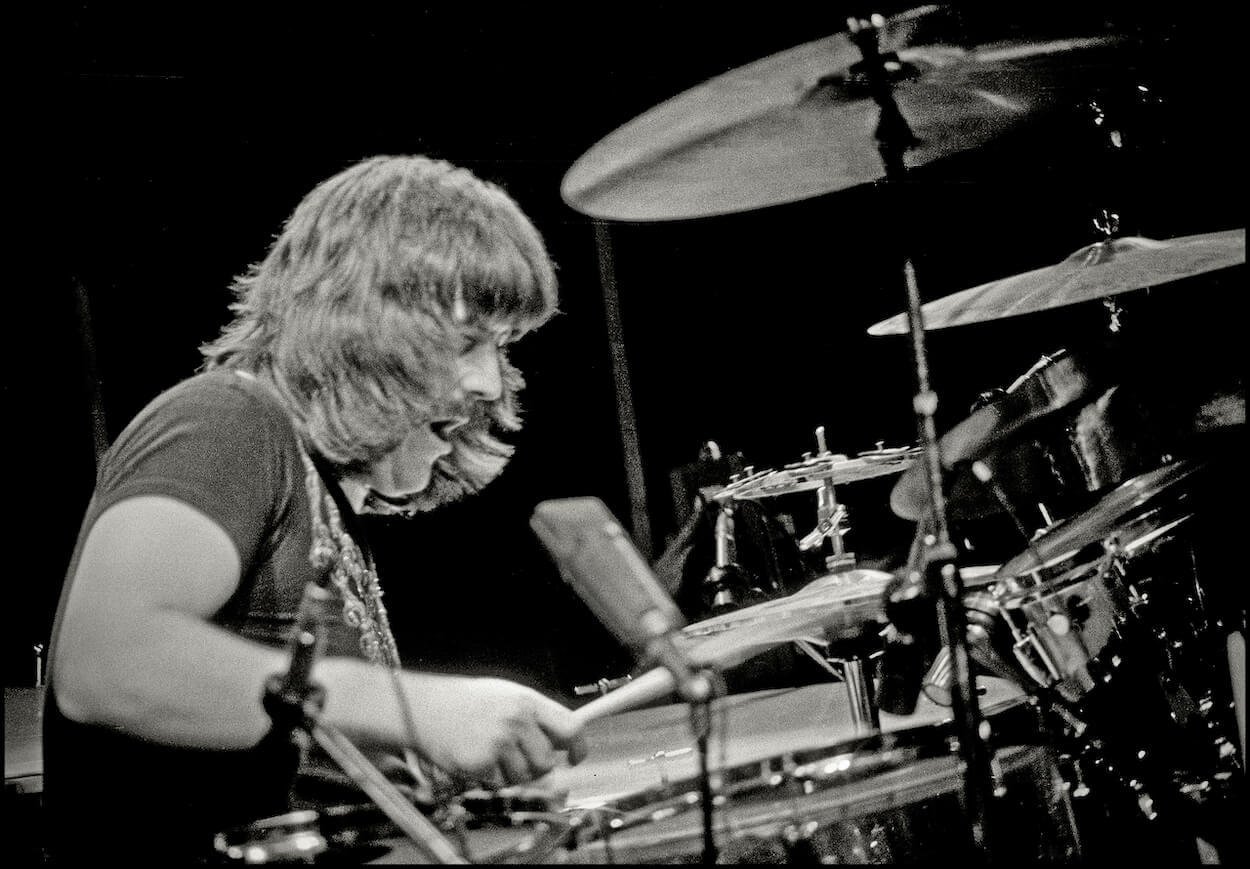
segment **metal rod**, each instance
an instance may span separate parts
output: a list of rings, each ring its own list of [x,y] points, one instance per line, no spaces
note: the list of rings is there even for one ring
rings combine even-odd
[[[847,690],[854,735],[859,736],[871,734],[880,730],[879,712],[874,701],[871,676],[866,673],[863,659],[857,658],[841,660],[845,686]]]
[[[653,552],[651,527],[645,480],[643,473],[629,368],[624,342],[611,240],[607,224],[596,219],[594,227],[614,383],[618,418],[623,450],[623,456],[630,507],[632,537],[639,551],[649,560]]]

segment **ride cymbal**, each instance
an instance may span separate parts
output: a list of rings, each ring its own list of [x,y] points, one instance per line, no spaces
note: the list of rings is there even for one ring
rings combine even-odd
[[[784,51],[707,81],[663,103],[609,134],[578,159],[563,179],[561,194],[570,207],[595,218],[629,221],[675,220],[740,212],[800,200],[879,180],[886,176],[876,137],[880,112],[852,35],[843,32]],[[878,28],[878,41],[894,98],[912,135],[902,161],[910,169],[983,145],[1061,101],[1065,82],[1086,84],[1082,71],[1086,63],[1111,61],[1119,37],[1099,35],[1040,42],[1014,42],[965,47],[955,17],[931,5],[884,20]]]

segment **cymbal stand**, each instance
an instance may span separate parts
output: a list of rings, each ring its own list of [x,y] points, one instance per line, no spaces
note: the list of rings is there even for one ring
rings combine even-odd
[[[734,514],[734,505],[731,500],[718,505],[715,523],[715,557],[714,564],[704,579],[703,583],[708,603],[708,610],[713,614],[730,611],[742,605],[742,599],[750,583],[741,567],[737,562]]]
[[[813,549],[825,540],[829,541],[830,554],[826,556],[826,567],[832,574],[845,573],[854,569],[856,563],[855,554],[846,550],[844,541],[846,508],[838,502],[834,485],[831,479],[825,479],[817,492],[817,527],[800,541],[800,550]],[[881,730],[872,677],[867,664],[871,653],[866,650],[856,650],[841,656],[825,656],[825,660],[841,669],[848,700],[855,735],[867,735]],[[818,426],[815,431],[819,458],[833,456],[827,445],[825,426]]]
[[[912,213],[906,201],[909,180],[903,154],[917,141],[896,102],[877,38],[885,19],[875,16],[870,20],[848,19],[849,33],[863,56],[863,65],[873,97],[881,110],[876,135],[885,171],[885,189],[902,235],[902,271],[908,302],[908,318],[917,387],[913,402],[923,452],[931,507],[932,534],[926,537],[924,578],[906,584],[886,602],[893,618],[909,616],[917,630],[923,630],[932,614],[930,608],[936,602],[938,628],[951,654],[952,676],[951,695],[961,754],[966,764],[964,798],[974,847],[983,861],[989,862],[992,853],[988,814],[993,792],[987,728],[980,712],[970,668],[962,583],[956,564],[957,552],[950,539],[942,483],[942,467],[934,416],[938,400],[930,385],[921,302],[912,255],[915,240],[906,216]]]

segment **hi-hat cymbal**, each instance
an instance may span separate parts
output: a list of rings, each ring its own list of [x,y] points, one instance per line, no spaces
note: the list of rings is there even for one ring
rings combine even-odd
[[[885,174],[876,136],[879,114],[865,75],[857,67],[863,56],[848,33],[839,33],[771,56],[712,79],[653,108],[596,143],[572,166],[562,182],[562,197],[573,208],[592,217],[625,221],[674,220],[740,212],[804,199],[882,179]],[[902,156],[910,169],[984,145],[1062,99],[1060,80],[1078,81],[1083,63],[1091,57],[1112,60],[1107,48],[1120,40],[1104,35],[1049,41],[957,47],[962,37],[941,7],[923,7],[889,19],[879,31],[881,49],[894,82],[893,95],[915,139]],[[945,26],[940,42],[915,44]]]
[[[682,643],[696,662],[725,668],[735,666],[770,648],[790,642],[804,640],[820,644],[858,636],[865,626],[886,621],[884,593],[893,575],[881,571],[855,569],[819,578],[790,596],[758,604],[692,624],[682,630]]]
[[[920,452],[920,448],[902,448],[868,452],[852,458],[839,454],[829,454],[810,457],[779,469],[756,472],[732,482],[713,496],[715,501],[749,500],[817,490],[827,481],[837,485],[899,473],[911,466]]]
[[[1175,489],[1205,467],[1202,462],[1185,460],[1164,466],[1126,481],[1101,498],[1092,508],[1058,524],[1036,539],[1026,550],[1002,565],[998,572],[999,578],[1010,578],[1053,565],[1106,538],[1131,516],[1155,502],[1163,495]]]
[[[1083,247],[1059,263],[964,290],[923,305],[922,310],[926,329],[936,329],[1000,319],[1096,300],[1245,263],[1245,228],[1159,240],[1136,237],[1117,238]],[[908,330],[907,314],[898,314],[868,328],[871,335],[905,334]]]
[[[858,638],[868,626],[886,622],[884,593],[893,576],[878,570],[856,569],[819,578],[790,596],[761,603],[686,626],[678,636],[678,643],[693,665],[727,669],[739,665],[768,650],[792,642],[803,641],[821,645]],[[583,723],[631,709],[665,697],[675,689],[675,679],[667,668],[657,667],[577,709],[573,714]]]

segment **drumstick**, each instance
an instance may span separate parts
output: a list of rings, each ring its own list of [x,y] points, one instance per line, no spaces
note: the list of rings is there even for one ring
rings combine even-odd
[[[583,726],[596,719],[635,709],[645,704],[665,697],[675,690],[676,682],[672,674],[665,668],[656,668],[646,672],[622,686],[589,702],[572,713],[578,724]]]
[[[732,631],[710,636],[691,646],[688,651],[696,666],[711,666],[723,670],[743,663],[766,649],[792,641],[804,640],[820,644],[821,638],[808,628],[808,610],[788,618],[782,614],[773,623],[754,626],[757,636],[745,637]],[[670,670],[660,667],[645,672],[637,678],[573,711],[576,720],[583,726],[593,720],[633,709],[670,695],[676,688],[676,681]],[[821,620],[829,618],[822,614]]]

